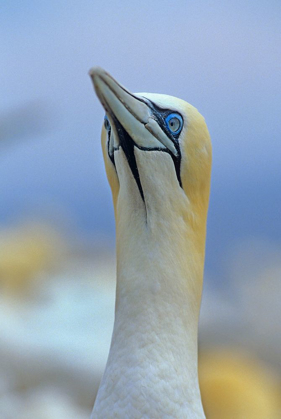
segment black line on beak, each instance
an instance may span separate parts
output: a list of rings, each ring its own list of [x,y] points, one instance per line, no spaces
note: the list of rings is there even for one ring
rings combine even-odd
[[[181,152],[178,139],[181,133],[181,131],[176,135],[172,135],[169,131],[166,126],[165,118],[173,111],[169,109],[164,109],[159,107],[155,103],[148,99],[144,97],[144,102],[149,106],[153,113],[154,117],[158,123],[158,124],[163,131],[170,139],[173,143],[177,151],[177,157],[167,148],[165,150],[161,149],[158,151],[166,152],[170,155],[173,160],[178,181],[181,188],[182,188],[182,183],[180,174],[181,160]]]

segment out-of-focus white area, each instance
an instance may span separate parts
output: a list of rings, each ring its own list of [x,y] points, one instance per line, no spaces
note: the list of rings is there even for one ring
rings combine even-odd
[[[0,237],[0,246],[4,238],[9,244],[9,252],[0,252],[0,286],[3,292],[0,297],[0,335],[1,339],[0,354],[0,418],[55,418],[84,417],[83,412],[93,404],[94,397],[108,355],[114,315],[115,273],[115,263],[113,255],[101,249],[92,249],[93,254],[90,258],[83,249],[71,249],[51,227],[36,226],[22,227]],[[35,247],[30,245],[32,236]],[[53,252],[49,254],[51,243]],[[10,263],[12,255],[14,264]]]
[[[10,272],[2,252],[0,262],[0,285],[4,291],[0,298],[0,406],[1,418],[55,418],[88,417],[90,412],[107,357],[114,319],[115,269],[114,254],[104,249],[93,249],[87,252],[69,247],[63,238],[49,228],[37,225],[27,231],[25,226],[6,234],[6,241],[10,243],[11,250],[7,255],[8,261],[11,257],[13,240],[19,256],[19,243],[26,241],[26,245],[20,248],[24,255],[32,233],[37,242],[36,252],[30,248],[24,271],[15,270],[12,266]],[[272,410],[280,413],[278,401],[281,393],[281,368],[280,363],[281,331],[280,314],[281,272],[280,249],[260,241],[250,241],[242,244],[229,255],[228,265],[232,288],[215,290],[205,286],[201,313],[200,332],[200,350],[203,354],[201,370],[203,393],[205,386],[206,410],[210,401],[210,388],[221,385],[226,392],[234,393],[232,398],[227,396],[235,406],[235,392],[244,394],[248,418],[255,417],[250,415],[253,402],[261,389],[266,388],[265,402]],[[48,263],[38,266],[38,254],[48,257]],[[210,408],[210,418],[214,417],[218,403]],[[13,286],[5,289],[9,276]],[[53,257],[48,250],[52,241]],[[251,389],[252,382],[256,383],[257,389]],[[243,408],[242,413],[232,417],[243,418]],[[261,255],[267,256],[263,261]]]

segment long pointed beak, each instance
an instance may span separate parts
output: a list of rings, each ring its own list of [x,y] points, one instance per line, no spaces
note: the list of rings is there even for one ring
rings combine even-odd
[[[148,105],[143,98],[131,93],[117,82],[113,77],[100,67],[95,67],[90,70],[89,74],[92,80],[97,95],[101,103],[105,110],[112,119],[116,118],[134,141],[138,147],[149,149],[163,149],[168,148],[176,157],[177,151],[174,145],[159,126],[153,115],[153,111]]]
[[[148,122],[148,118],[152,115],[150,114],[148,106],[142,101],[118,83],[113,77],[100,67],[93,67],[89,72],[89,74],[92,79],[96,93],[106,111],[110,112],[111,110],[117,116],[118,113],[121,117],[120,104],[115,100],[117,100],[140,122],[144,123],[144,124]]]

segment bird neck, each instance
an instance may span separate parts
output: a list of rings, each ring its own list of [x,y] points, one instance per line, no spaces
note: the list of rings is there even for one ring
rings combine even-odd
[[[118,417],[132,417],[132,411],[138,412],[138,417],[167,417],[204,418],[198,382],[197,361],[197,343],[198,323],[203,277],[204,249],[199,249],[197,237],[181,216],[174,214],[173,221],[165,218],[165,213],[155,218],[151,210],[144,226],[140,220],[144,220],[143,206],[139,205],[137,210],[129,212],[119,204],[117,222],[117,278],[115,322],[110,352],[106,369],[99,391],[95,407],[96,417],[106,417],[107,412],[116,413]]]

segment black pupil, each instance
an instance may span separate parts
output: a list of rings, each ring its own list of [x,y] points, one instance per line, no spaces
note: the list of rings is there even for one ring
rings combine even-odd
[[[170,127],[175,130],[177,129],[178,125],[177,126],[178,122],[176,118],[172,118],[169,122]]]

